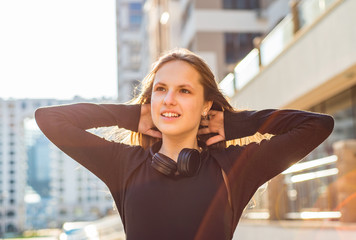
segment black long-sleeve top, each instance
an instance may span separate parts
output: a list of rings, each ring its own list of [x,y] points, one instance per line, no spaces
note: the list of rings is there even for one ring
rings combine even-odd
[[[140,115],[140,105],[134,105],[81,103],[77,104],[41,108],[36,111],[35,116],[39,127],[50,140],[63,151],[99,177],[109,188],[120,214],[128,240],[157,239],[231,239],[243,210],[258,187],[304,157],[328,137],[333,128],[333,118],[327,115],[295,110],[277,110],[247,111],[236,113],[224,111],[224,125],[226,141],[252,135],[257,132],[276,135],[269,140],[264,140],[260,143],[252,143],[245,146],[231,146],[222,150],[206,149],[203,154],[202,165],[197,175],[190,177],[175,176],[171,177],[165,176],[151,167],[151,156],[150,151],[139,146],[132,146],[106,140],[90,133],[85,130],[96,127],[117,126],[137,132]],[[232,205],[229,204],[227,189],[223,179],[221,169],[227,173]]]

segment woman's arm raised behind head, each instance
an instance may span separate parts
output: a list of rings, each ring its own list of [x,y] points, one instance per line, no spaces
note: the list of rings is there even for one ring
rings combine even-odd
[[[329,115],[297,110],[277,110],[270,109],[259,111],[248,111],[237,113],[225,113],[225,135],[228,140],[235,138],[250,136],[257,132],[263,134],[273,134],[274,136],[269,140],[263,140],[259,143],[254,143],[248,144],[241,152],[240,159],[246,159],[246,165],[254,174],[256,179],[259,178],[262,184],[283,171],[293,164],[299,161],[325,140],[332,132],[334,124],[333,118]],[[230,152],[233,161],[238,160],[233,152]]]
[[[116,125],[126,128],[130,130],[137,131],[138,124],[140,116],[140,105],[101,104],[83,103],[74,104],[39,108],[35,111],[35,118],[37,123],[41,130],[51,142],[72,158],[81,164],[96,175],[105,182],[114,177],[117,173],[114,165],[117,164],[117,156],[123,155],[123,149],[128,148],[123,144],[108,141],[85,130],[92,128],[112,126]]]

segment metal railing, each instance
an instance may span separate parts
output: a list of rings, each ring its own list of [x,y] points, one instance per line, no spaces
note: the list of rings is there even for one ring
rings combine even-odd
[[[336,166],[337,158],[336,154],[328,157],[300,163],[294,165],[282,173],[284,175],[284,179],[287,198],[287,212],[285,218],[288,219],[309,219],[340,218],[341,214],[340,212],[334,210],[337,204],[335,189],[333,186],[337,178],[338,170]]]
[[[279,198],[278,207],[285,210],[280,219],[337,219],[341,217],[341,213],[337,210],[337,197],[335,183],[337,179],[338,171],[336,164],[338,159],[336,155],[332,155],[327,157],[299,163],[292,166],[282,173],[283,183],[281,184],[279,194],[284,197]],[[243,217],[249,219],[269,219],[269,196],[268,184],[261,187],[256,193],[253,198],[254,205],[246,208]]]

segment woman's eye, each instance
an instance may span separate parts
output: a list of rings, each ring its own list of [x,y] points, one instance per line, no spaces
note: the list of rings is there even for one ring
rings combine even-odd
[[[162,87],[156,87],[155,91],[164,91],[166,90]]]
[[[183,93],[185,93],[189,94],[191,92],[189,90],[185,89],[181,89],[182,94]]]

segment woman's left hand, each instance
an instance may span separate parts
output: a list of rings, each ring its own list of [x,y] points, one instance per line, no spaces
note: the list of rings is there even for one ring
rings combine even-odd
[[[224,121],[224,113],[221,111],[210,110],[208,113],[208,119],[205,119],[201,120],[201,125],[204,127],[198,130],[198,135],[200,135],[212,133],[216,134],[218,134],[211,137],[206,141],[206,145],[211,145],[221,141],[225,140]]]

